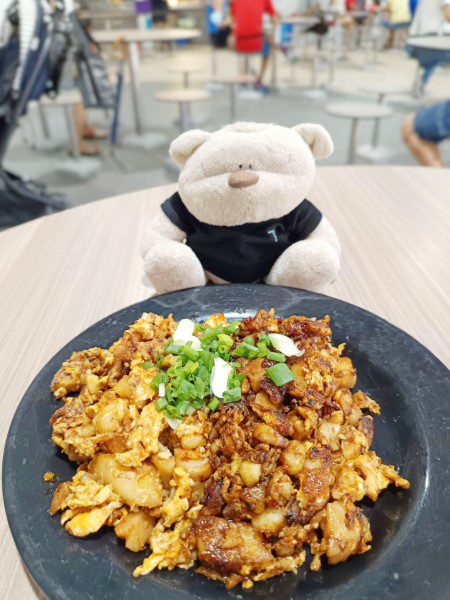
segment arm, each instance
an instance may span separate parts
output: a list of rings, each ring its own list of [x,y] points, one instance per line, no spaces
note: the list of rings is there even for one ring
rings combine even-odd
[[[447,22],[450,22],[450,0],[445,0],[442,7],[444,18]]]
[[[206,279],[202,266],[192,249],[184,243],[186,234],[171,222],[161,210],[157,217],[151,222],[144,235],[141,245],[141,252],[144,262],[145,273],[158,294],[184,288],[205,285]]]
[[[336,233],[330,223],[323,217],[316,229],[306,239],[293,244],[278,258],[266,279],[266,283],[273,285],[285,285],[298,288],[317,291],[332,282],[337,276],[340,265],[340,244]]]

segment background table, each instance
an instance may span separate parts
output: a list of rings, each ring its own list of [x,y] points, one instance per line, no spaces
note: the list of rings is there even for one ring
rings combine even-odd
[[[2,452],[8,427],[18,402],[35,375],[57,350],[85,328],[114,311],[149,296],[151,291],[143,275],[139,246],[144,229],[160,203],[173,192],[175,186],[165,186],[86,205],[23,225],[0,233],[0,340],[0,371],[2,418],[0,424],[0,447]],[[342,243],[342,271],[326,292],[372,311],[412,334],[449,366],[448,332],[450,328],[448,257],[450,253],[448,191],[450,187],[450,170],[394,167],[338,167],[320,169],[310,197],[326,214],[335,226]],[[21,564],[8,529],[4,512],[0,509],[0,599],[5,600],[27,600],[36,597]]]
[[[415,47],[429,49],[433,50],[450,51],[450,35],[446,35],[442,36],[426,36],[412,37],[408,38],[406,44]]]
[[[182,40],[192,40],[200,37],[201,31],[197,29],[165,28],[155,28],[146,30],[130,29],[100,30],[95,30],[92,35],[96,42],[100,44],[110,44],[119,41],[125,42],[128,46],[128,61],[135,122],[135,128],[137,136],[142,136],[144,132],[144,118],[142,108],[142,92],[139,79],[139,51],[138,44],[144,42],[174,42]],[[150,139],[148,144],[149,148],[158,144],[161,140],[156,140]]]

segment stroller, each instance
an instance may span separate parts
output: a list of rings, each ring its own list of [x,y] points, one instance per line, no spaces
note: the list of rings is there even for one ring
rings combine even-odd
[[[62,0],[51,10],[46,0],[5,0],[0,6],[0,210],[6,208],[0,219],[0,227],[16,224],[46,213],[64,209],[67,204],[63,195],[49,192],[43,184],[23,178],[5,169],[3,163],[10,140],[19,123],[19,118],[26,113],[29,100],[37,100],[44,94],[57,95],[62,72],[71,46],[75,45],[75,56],[79,74],[78,82],[86,107],[109,108],[114,106],[115,96],[114,91],[109,84],[101,57],[93,52],[78,20]]]
[[[10,140],[18,125],[20,117],[26,113],[27,105],[30,100],[36,100],[51,87],[55,86],[54,82],[49,84],[51,76],[49,58],[55,33],[53,19],[46,3],[40,0],[11,0],[0,17],[1,34],[5,42],[0,49],[0,207],[4,209],[2,216],[1,226],[9,226],[44,214],[50,210],[61,210],[67,205],[62,195],[48,192],[45,186],[37,182],[25,179],[5,169],[3,163]]]

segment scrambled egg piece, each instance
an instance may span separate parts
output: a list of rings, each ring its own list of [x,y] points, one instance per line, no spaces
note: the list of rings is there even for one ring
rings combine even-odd
[[[52,391],[63,403],[51,418],[53,442],[72,460],[81,465],[71,481],[59,484],[55,491],[50,510],[52,514],[61,513],[61,524],[74,536],[85,537],[105,526],[111,527],[129,550],[137,552],[149,546],[151,553],[133,572],[138,577],[156,569],[191,568],[198,561],[198,572],[210,578],[224,581],[228,588],[240,583],[244,586],[296,569],[306,561],[305,546],[309,545],[313,559],[309,568],[319,570],[324,555],[332,565],[370,550],[370,525],[357,503],[366,497],[374,501],[389,484],[408,490],[409,483],[370,449],[374,432],[374,415],[378,415],[381,407],[361,391],[351,392],[356,383],[356,372],[349,357],[342,356],[345,346],[333,347],[328,316],[318,320],[296,315],[282,320],[263,310],[242,322],[232,342],[237,343],[250,336],[256,344],[259,334],[280,333],[291,338],[303,354],[286,358],[295,380],[277,388],[265,372],[274,363],[266,358],[239,359],[243,395],[239,402],[219,405],[215,413],[206,408],[187,415],[180,424],[171,426],[156,408],[157,392],[149,385],[157,372],[155,364],[178,324],[171,318],[145,313],[108,349],[94,348],[73,354],[54,376]],[[227,323],[224,315],[212,315],[205,324],[213,328]],[[170,354],[162,362],[165,369],[172,365]]]

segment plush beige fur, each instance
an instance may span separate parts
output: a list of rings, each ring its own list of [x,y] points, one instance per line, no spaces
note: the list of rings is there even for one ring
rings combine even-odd
[[[315,175],[315,159],[327,158],[333,152],[333,144],[330,136],[322,126],[314,124],[301,124],[291,128],[268,124],[246,123],[235,123],[212,133],[194,129],[182,134],[172,142],[169,152],[172,159],[182,166],[178,186],[179,193],[187,209],[200,221],[218,226],[232,226],[282,217],[294,209],[309,194]],[[184,243],[185,233],[179,229],[161,212],[149,226],[141,246],[146,274],[158,293],[205,284],[208,278],[217,282],[222,281],[205,273],[193,251]],[[340,246],[337,236],[329,222],[323,217],[321,223],[307,239],[293,244],[278,259],[266,279],[266,283],[285,285],[316,291],[335,279],[339,269]],[[239,184],[246,180],[256,183],[247,183],[248,187],[231,187],[232,178]]]

